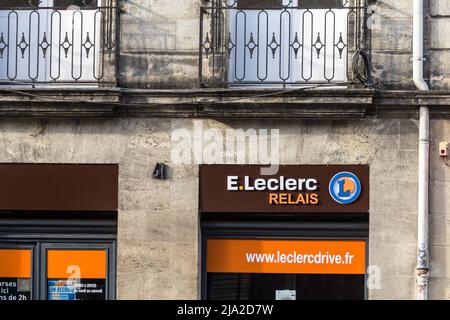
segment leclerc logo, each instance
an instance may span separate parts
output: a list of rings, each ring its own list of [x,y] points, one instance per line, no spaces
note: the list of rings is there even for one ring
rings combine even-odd
[[[360,195],[361,191],[361,184],[358,178],[355,174],[348,172],[340,172],[333,177],[330,182],[329,187],[329,192],[332,198],[337,202],[341,204],[350,204],[356,201]]]

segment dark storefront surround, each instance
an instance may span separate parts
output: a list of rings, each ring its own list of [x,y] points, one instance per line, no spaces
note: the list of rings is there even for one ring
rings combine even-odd
[[[355,239],[368,237],[368,228],[369,218],[368,214],[304,214],[300,215],[288,214],[266,214],[262,213],[253,215],[234,213],[225,214],[207,213],[202,213],[201,218],[202,237],[224,238],[237,237],[269,238],[275,234],[281,239],[298,238],[319,239],[324,236],[339,239]]]
[[[273,212],[269,212],[266,201],[268,193],[254,191],[246,192],[242,190],[227,195],[225,178],[230,175],[240,176],[239,181],[242,186],[242,176],[247,174],[254,178],[258,177],[259,166],[202,166],[200,170],[200,212],[201,224],[202,278],[201,285],[202,299],[275,299],[275,289],[288,289],[297,292],[297,299],[367,299],[366,272],[359,274],[281,274],[235,273],[231,272],[221,273],[208,273],[207,243],[211,239],[236,241],[240,240],[319,241],[364,241],[365,268],[366,270],[368,258],[369,224],[368,201],[369,197],[368,174],[368,166],[312,166],[313,170],[306,166],[285,166],[275,178],[285,174],[295,177],[304,177],[304,172],[309,172],[311,177],[318,173],[320,187],[319,198],[326,203],[323,211],[320,206],[313,206],[309,213],[307,207],[295,212],[295,204],[282,208],[274,208]],[[335,207],[335,211],[329,207],[336,205],[331,203],[324,182],[329,182],[335,173],[346,170],[355,172],[361,180],[362,190],[358,202],[350,206]],[[222,206],[215,204],[213,198],[228,202],[227,206],[232,209],[225,212],[221,211]],[[251,208],[264,208],[264,212],[251,211]],[[345,212],[345,208],[350,208],[352,212]],[[232,201],[233,197],[239,198],[239,201]],[[245,203],[245,195],[249,196]],[[215,207],[220,212],[215,212]],[[206,208],[214,210],[202,210]]]
[[[0,164],[0,171],[3,175],[3,184],[0,205],[0,253],[5,257],[19,253],[32,254],[30,279],[24,279],[11,277],[4,280],[2,286],[6,288],[3,298],[60,299],[116,299],[116,269],[117,210],[118,192],[118,165],[24,164]],[[14,287],[21,288],[21,292],[14,292]],[[75,285],[79,286],[75,295],[73,289]],[[9,270],[15,271],[12,265]],[[77,265],[73,265],[72,261],[76,261]]]

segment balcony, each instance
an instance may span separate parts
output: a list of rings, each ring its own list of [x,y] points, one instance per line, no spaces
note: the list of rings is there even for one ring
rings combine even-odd
[[[223,87],[261,87],[318,86],[344,86],[369,79],[370,75],[370,30],[365,26],[368,17],[366,0],[265,0],[261,1],[247,0],[211,0],[207,6],[201,7],[200,17],[199,64],[199,76],[202,86]]]
[[[116,86],[117,63],[117,46],[119,33],[116,26],[119,18],[117,0],[1,0],[0,5],[0,86],[31,86],[35,87],[84,85],[92,87]]]

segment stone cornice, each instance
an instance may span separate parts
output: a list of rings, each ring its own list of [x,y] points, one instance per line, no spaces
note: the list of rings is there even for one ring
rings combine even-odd
[[[158,117],[181,118],[207,118],[228,119],[239,118],[290,119],[313,118],[334,119],[376,117],[407,117],[416,118],[418,114],[418,107],[422,105],[429,106],[433,117],[450,117],[450,92],[446,91],[433,92],[399,91],[380,91],[365,89],[326,88],[308,89],[207,89],[185,90],[161,90],[110,88],[0,88],[0,117],[74,117],[78,118],[89,117]]]

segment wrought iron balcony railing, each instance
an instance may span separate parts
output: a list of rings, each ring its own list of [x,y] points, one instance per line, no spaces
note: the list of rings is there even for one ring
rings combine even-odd
[[[118,35],[117,24],[119,17],[119,13],[116,0],[0,0],[0,85],[15,85],[30,84],[34,85],[65,84],[74,83],[107,86],[116,85],[117,65],[117,53]]]
[[[331,85],[336,84],[347,84],[353,82],[355,77],[352,62],[354,55],[362,49],[370,53],[370,30],[366,27],[367,11],[367,4],[365,0],[265,0],[261,1],[243,0],[211,0],[209,6],[201,7],[200,20],[199,78],[204,86],[251,85],[282,86],[313,84]]]

